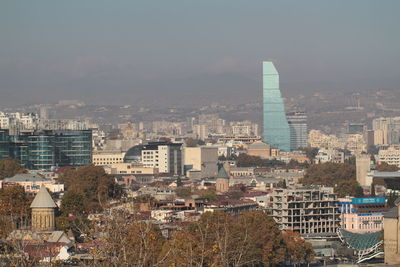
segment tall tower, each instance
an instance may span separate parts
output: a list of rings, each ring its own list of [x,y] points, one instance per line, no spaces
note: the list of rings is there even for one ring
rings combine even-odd
[[[57,206],[51,197],[47,190],[45,186],[42,186],[33,201],[31,205],[32,213],[32,230],[40,232],[51,231],[55,231],[55,216],[54,211]]]
[[[263,64],[263,116],[264,128],[263,135],[264,141],[274,148],[277,148],[283,151],[290,151],[290,128],[285,113],[285,109],[283,99],[279,87],[279,75],[275,67],[272,62],[266,61]]]
[[[286,117],[288,121],[290,130],[290,134],[291,150],[295,150],[301,147],[303,148],[307,147],[308,136],[307,121],[307,115],[303,112],[294,112],[286,114]]]

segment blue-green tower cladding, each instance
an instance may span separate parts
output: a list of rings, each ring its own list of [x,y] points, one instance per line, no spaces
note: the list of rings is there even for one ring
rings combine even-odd
[[[273,63],[269,61],[265,61],[263,64],[263,138],[266,143],[270,144],[272,148],[277,148],[283,151],[290,151],[290,128],[286,117],[284,103],[279,87],[279,75]]]

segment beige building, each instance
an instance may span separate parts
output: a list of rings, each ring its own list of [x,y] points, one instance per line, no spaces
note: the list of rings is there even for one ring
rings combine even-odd
[[[106,173],[111,174],[142,174],[153,175],[158,174],[158,168],[150,167],[144,167],[143,165],[131,163],[114,163],[116,164],[112,164],[109,166],[103,167]]]
[[[387,145],[387,130],[379,129],[378,130],[374,130],[374,145],[376,146],[383,145]]]
[[[391,165],[395,165],[398,167],[400,167],[400,149],[396,149],[396,148],[391,146],[386,150],[379,150],[378,157],[378,163],[386,162],[386,163]]]
[[[247,152],[248,155],[254,156],[258,156],[265,159],[269,159],[271,156],[271,150],[270,145],[267,144],[261,141],[257,141],[253,143],[248,145]]]
[[[119,152],[114,152],[108,151],[110,152],[93,152],[92,159],[92,163],[96,166],[104,166],[118,163],[122,163],[124,160],[125,153],[123,152],[117,151]]]
[[[0,188],[2,188],[11,185],[19,185],[23,187],[25,191],[25,193],[31,195],[35,193],[39,192],[40,188],[44,186],[50,191],[55,193],[56,192],[64,192],[64,184],[60,184],[51,179],[45,178],[39,175],[35,174],[31,174],[27,173],[28,174],[16,174],[15,176],[1,180],[0,181]]]
[[[370,185],[367,178],[368,174],[371,170],[371,159],[369,154],[360,154],[356,155],[356,178],[360,185],[361,186],[370,186]]]
[[[384,215],[384,252],[385,264],[392,264],[397,266],[400,265],[400,223],[399,219],[400,211],[400,203],[396,203],[397,207],[392,208],[391,210]]]
[[[254,175],[254,167],[233,167],[231,168],[230,168],[229,172],[232,177],[253,177]]]
[[[200,171],[200,176],[205,177],[215,177],[218,172],[217,161],[218,163],[218,148],[211,146],[202,146],[198,147],[184,147],[184,165],[186,170]]]

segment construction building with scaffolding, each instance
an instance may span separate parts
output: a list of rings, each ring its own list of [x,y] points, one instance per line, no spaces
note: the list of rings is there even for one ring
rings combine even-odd
[[[283,189],[275,189],[272,194],[272,215],[279,226],[281,230],[289,230],[298,232],[305,237],[320,236],[336,236],[340,220],[340,214],[338,208],[338,204],[337,195],[333,192],[333,188],[328,187],[305,186]]]

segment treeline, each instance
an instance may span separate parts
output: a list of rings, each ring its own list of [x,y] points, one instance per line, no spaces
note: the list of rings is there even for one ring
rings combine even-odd
[[[281,232],[272,218],[261,211],[257,211],[243,214],[238,217],[232,217],[229,213],[219,212],[207,212],[202,215],[199,221],[182,225],[179,229],[174,231],[165,239],[158,227],[149,222],[137,221],[128,222],[124,216],[114,216],[106,225],[107,236],[92,252],[94,258],[99,260],[91,266],[177,266],[269,266],[285,262],[298,263],[306,263],[313,260],[314,254],[311,244],[305,242],[298,233],[290,232]]]
[[[81,233],[90,231],[92,224],[88,221],[87,216],[92,213],[97,213],[103,211],[107,206],[108,201],[112,199],[116,199],[120,198],[123,192],[121,187],[115,182],[112,176],[107,174],[102,167],[92,165],[88,165],[75,169],[71,169],[67,170],[60,175],[58,179],[59,182],[64,184],[66,191],[61,200],[61,205],[56,220],[57,228],[67,231],[70,230],[77,236]]]
[[[305,168],[309,166],[309,164],[307,163],[300,163],[294,160],[291,160],[287,165],[285,162],[275,159],[264,159],[258,156],[252,156],[245,153],[241,153],[236,159],[236,163],[238,167],[261,167],[274,168],[278,167],[285,168]]]
[[[335,193],[337,193],[339,197],[351,196],[362,197],[363,195],[363,189],[359,184],[356,179],[356,166],[348,163],[336,163],[328,162],[326,163],[318,164],[314,164],[309,167],[306,171],[304,178],[300,182],[306,185],[321,185],[325,186],[334,187]]]

